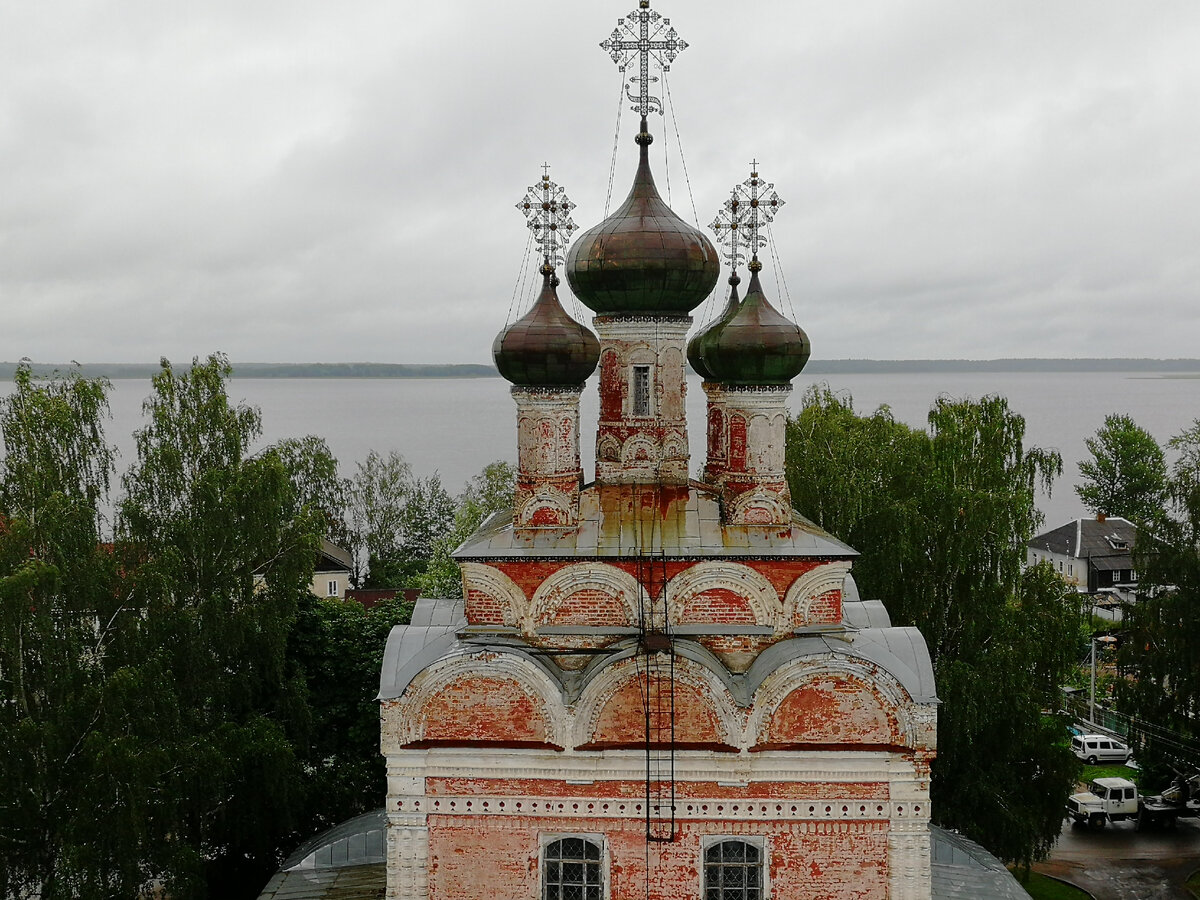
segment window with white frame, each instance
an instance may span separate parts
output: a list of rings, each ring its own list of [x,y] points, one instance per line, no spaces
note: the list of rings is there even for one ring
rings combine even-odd
[[[651,416],[650,394],[650,365],[634,365],[633,370],[632,399],[632,415],[642,417]]]
[[[332,597],[336,597],[340,595],[339,590],[339,584],[337,580],[333,579],[327,581],[327,596]]]
[[[703,900],[764,900],[764,855],[762,845],[744,840],[730,838],[714,840],[705,847],[703,863]]]
[[[546,844],[543,854],[542,871],[542,900],[603,900],[603,878],[602,849],[600,841],[590,837],[570,836],[556,839]]]

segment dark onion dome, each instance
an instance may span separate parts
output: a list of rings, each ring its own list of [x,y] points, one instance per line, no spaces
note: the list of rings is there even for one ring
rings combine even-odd
[[[493,357],[500,374],[515,385],[534,387],[571,387],[582,385],[596,368],[600,351],[598,339],[591,331],[568,316],[558,299],[556,288],[558,280],[549,266],[543,266],[544,288],[527,314],[498,334],[493,343]]]
[[[732,318],[707,332],[702,350],[703,361],[715,382],[734,385],[767,385],[786,384],[802,371],[811,354],[811,345],[804,331],[773,308],[762,291],[755,260],[751,265],[752,273],[746,297]]]
[[[658,194],[648,162],[648,146],[651,141],[644,122],[638,138],[640,160],[631,191],[623,204],[609,217],[580,236],[571,247],[566,262],[566,276],[575,295],[588,307],[600,315],[684,316],[706,299],[719,277],[720,263],[714,246],[704,234],[677,217]]]
[[[731,287],[728,302],[718,316],[705,326],[687,343],[687,359],[693,370],[706,381],[712,381],[713,377],[704,362],[703,356],[705,344],[714,333],[718,333],[723,324],[735,315],[739,307],[738,285],[740,280],[735,271],[730,277],[728,282]]]

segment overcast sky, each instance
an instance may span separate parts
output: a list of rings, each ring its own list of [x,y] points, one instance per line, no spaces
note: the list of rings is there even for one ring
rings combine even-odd
[[[398,3],[375,0],[213,0],[183,4],[149,0],[0,0],[0,358],[82,362],[180,360],[222,349],[236,361],[484,362],[506,318],[522,267],[527,231],[514,206],[547,162],[575,202],[581,230],[603,218],[621,75],[598,45],[636,0]],[[700,223],[705,226],[753,157],[787,202],[773,228],[788,291],[769,277],[767,291],[810,333],[815,357],[1200,356],[1200,2],[1078,2],[655,0],[689,46],[669,72],[674,115],[653,120],[656,178],[678,214],[694,219],[676,143],[681,146]],[[624,103],[612,205],[628,191],[635,159],[635,114]]]

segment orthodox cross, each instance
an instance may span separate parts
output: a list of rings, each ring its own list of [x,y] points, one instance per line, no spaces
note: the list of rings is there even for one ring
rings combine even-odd
[[[739,199],[737,188],[733,188],[730,199],[726,200],[709,226],[724,249],[724,257],[730,264],[735,273],[740,263],[745,261],[745,257],[740,248],[739,234],[745,221],[748,205]]]
[[[743,214],[739,236],[741,244],[749,250],[752,255],[751,269],[757,262],[757,250],[767,244],[766,238],[759,231],[772,222],[777,212],[785,203],[774,190],[774,186],[759,177],[757,160],[751,162],[751,172],[750,177],[734,188],[734,200],[726,203],[737,202]]]
[[[543,175],[539,183],[529,187],[525,196],[515,207],[527,218],[527,226],[533,233],[535,241],[541,249],[545,265],[552,268],[564,262],[561,252],[569,241],[571,235],[578,227],[569,214],[576,206],[567,196],[564,189],[549,178],[549,164],[543,164]]]
[[[649,9],[650,0],[639,0],[639,8],[618,21],[618,25],[607,39],[600,44],[623,73],[636,55],[639,65],[639,75],[630,79],[638,84],[638,95],[634,94],[630,82],[625,85],[627,98],[635,104],[632,108],[645,120],[651,111],[663,114],[662,101],[649,93],[650,84],[659,80],[649,74],[649,63],[652,55],[663,72],[668,71],[670,63],[689,45],[679,38],[669,19]]]

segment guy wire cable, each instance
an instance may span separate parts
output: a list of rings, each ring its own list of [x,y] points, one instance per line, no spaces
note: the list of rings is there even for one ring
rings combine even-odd
[[[519,270],[517,278],[514,284],[514,289],[506,317],[504,327],[506,328],[514,321],[512,317],[518,294],[520,292],[523,296],[524,283],[533,237],[532,231],[527,230],[527,239],[525,249],[522,255],[522,264]]]
[[[766,229],[777,280],[781,286],[791,319],[796,322],[796,315],[785,278],[776,243],[774,238],[772,225],[768,222]]]
[[[621,122],[622,105],[625,101],[625,82],[624,73],[620,71],[620,77],[616,118],[614,130],[614,139],[605,205],[604,210],[604,218],[608,217],[609,213],[614,179]]]

